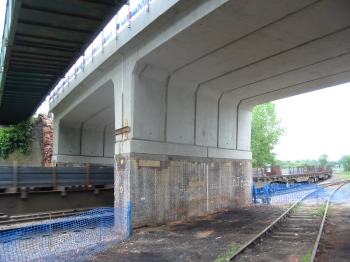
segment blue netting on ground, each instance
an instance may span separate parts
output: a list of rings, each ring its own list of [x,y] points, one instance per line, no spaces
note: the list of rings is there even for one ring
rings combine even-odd
[[[0,233],[0,261],[82,261],[102,251],[126,238],[128,234],[128,207],[116,210],[115,208],[99,208],[73,216],[51,220],[29,223],[24,227],[8,230],[2,230]]]
[[[325,202],[330,194],[334,189],[324,188],[319,185],[315,183],[309,184],[301,183],[299,184],[288,185],[286,184],[272,184],[266,185],[262,188],[254,188],[253,193],[256,204],[283,204],[294,203],[303,197],[313,192],[308,198],[303,201],[310,202]],[[343,186],[333,195],[331,199],[331,203],[335,203],[339,204],[350,203],[350,185],[348,184]]]
[[[334,194],[331,199],[331,202],[337,204],[343,204],[350,203],[350,184],[346,184],[337,191]]]
[[[255,203],[268,204],[282,204],[293,203],[297,201],[308,194],[314,191],[316,192],[311,196],[315,199],[323,199],[323,195],[327,195],[327,190],[324,190],[322,187],[315,183],[307,184],[299,183],[301,184],[294,184],[290,185],[284,184],[272,184],[266,185],[262,188],[256,188],[256,199]]]

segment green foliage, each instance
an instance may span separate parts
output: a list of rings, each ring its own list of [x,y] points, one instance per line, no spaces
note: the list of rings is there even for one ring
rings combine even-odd
[[[337,181],[346,180],[350,180],[350,171],[345,172],[345,171],[340,170],[336,170],[333,172],[333,176],[337,178],[336,179]]]
[[[350,158],[350,155],[344,155],[344,157],[343,155],[339,161],[339,164],[342,165],[344,164],[345,158],[346,160],[349,156]]]
[[[30,119],[20,123],[16,125],[11,125],[6,128],[0,129],[0,157],[5,159],[8,155],[12,153],[16,150],[18,150],[23,154],[29,155],[31,149],[30,144],[34,139],[31,135],[32,129],[34,125],[34,119]]]
[[[281,127],[281,120],[277,118],[275,110],[276,105],[271,103],[266,103],[255,107],[252,112],[252,124],[251,145],[251,149],[253,156],[252,162],[254,167],[258,166],[271,165],[275,165],[276,163],[275,155],[272,151],[277,143],[278,143],[280,138],[284,133],[284,128]]]
[[[310,262],[312,254],[312,249],[309,249],[307,253],[303,258],[301,261],[302,262]]]
[[[292,210],[294,211],[292,212],[295,212],[299,210],[300,210],[301,206],[301,203],[300,202],[298,203],[294,206]]]
[[[328,155],[324,154],[323,155],[319,157],[318,161],[319,165],[323,166],[327,165],[328,159]]]
[[[328,205],[324,204],[323,205],[319,207],[311,212],[312,215],[317,216],[323,217],[326,209],[326,206]],[[332,216],[332,208],[330,204],[328,207],[327,214],[327,216],[330,217]]]
[[[230,250],[223,254],[219,255],[219,257],[213,262],[220,262],[227,261],[229,257],[230,258],[239,248],[239,245],[235,244],[233,244]]]
[[[334,167],[338,165],[338,162],[334,161],[329,161],[328,160],[327,165]]]
[[[343,162],[344,170],[345,172],[350,171],[350,156],[348,156]]]
[[[283,168],[295,167],[306,166],[313,166],[317,165],[318,161],[316,160],[308,159],[305,159],[301,160],[296,160],[295,162],[289,161],[285,161],[277,160],[277,164],[281,166]]]

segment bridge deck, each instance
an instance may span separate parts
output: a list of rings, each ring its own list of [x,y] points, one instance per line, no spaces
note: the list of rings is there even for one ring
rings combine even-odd
[[[100,31],[127,1],[123,0],[104,0],[98,1],[84,0],[80,1],[40,0],[8,0],[1,51],[1,63],[2,71],[0,75],[0,124],[14,124],[31,116],[54,85],[71,66]]]

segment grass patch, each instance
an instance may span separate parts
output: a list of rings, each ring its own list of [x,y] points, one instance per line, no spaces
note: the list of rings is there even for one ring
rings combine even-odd
[[[308,251],[301,261],[302,262],[310,262],[312,253],[312,251],[310,248]]]
[[[336,179],[340,181],[341,180],[350,180],[350,172],[340,171],[342,170],[337,170],[333,172],[333,176],[337,178]]]
[[[327,215],[330,219],[331,218],[333,214],[332,211],[332,205],[329,205],[328,208]]]
[[[300,202],[298,203],[293,207],[292,211],[294,212],[299,210],[301,206],[301,203]]]
[[[239,245],[235,244],[233,244],[230,250],[225,253],[222,254],[218,256],[218,258],[213,262],[220,262],[227,261],[229,257],[230,257],[239,249]]]
[[[316,216],[320,216],[322,217],[324,213],[326,208],[326,204],[323,205],[315,210],[311,212],[311,214]],[[330,205],[329,204],[327,212],[327,216],[330,217],[332,216],[332,206]]]

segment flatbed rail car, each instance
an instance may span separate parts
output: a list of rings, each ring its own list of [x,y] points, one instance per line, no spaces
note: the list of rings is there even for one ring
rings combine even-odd
[[[74,186],[87,186],[100,188],[114,184],[114,167],[104,167],[106,168],[95,167],[91,167],[88,165],[84,167],[18,167],[0,166],[0,193],[14,193],[18,191],[18,189],[29,191],[45,189],[43,190],[60,190]]]
[[[279,166],[272,166],[268,167],[263,167],[253,168],[253,181],[258,189],[268,184],[275,183],[283,183],[290,184],[307,182],[308,183],[316,182],[320,180],[324,180],[330,178],[333,173],[331,166],[315,166],[299,167],[295,167],[283,169]]]
[[[84,167],[26,167],[16,166],[12,167],[0,166],[0,221],[2,212],[5,216],[24,214],[29,214],[62,210],[73,210],[83,208],[92,208],[100,206],[109,206],[113,205],[114,197],[114,167],[100,167],[87,165]]]

